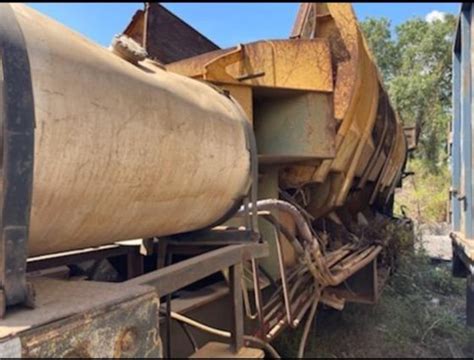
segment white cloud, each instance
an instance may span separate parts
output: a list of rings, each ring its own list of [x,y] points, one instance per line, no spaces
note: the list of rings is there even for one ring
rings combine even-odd
[[[439,10],[433,10],[425,16],[425,20],[430,23],[431,23],[437,20],[444,21],[446,13],[438,11]]]

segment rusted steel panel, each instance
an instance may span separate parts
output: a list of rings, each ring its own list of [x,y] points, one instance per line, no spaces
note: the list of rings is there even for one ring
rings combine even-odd
[[[311,3],[302,3],[298,11],[297,16],[294,23],[290,38],[309,38],[314,37],[315,28],[317,19],[316,18],[316,9],[318,8]]]
[[[341,285],[331,288],[326,291],[330,294],[334,294],[341,298],[344,298],[348,301],[369,304],[376,304],[380,295],[380,284],[378,283],[377,264],[377,259],[375,258],[372,262],[350,277]]]
[[[0,348],[3,348],[2,344],[13,339],[20,343],[19,352],[13,357],[28,357],[51,358],[74,357],[78,358],[99,357],[103,358],[122,357],[162,357],[162,347],[159,335],[159,298],[154,289],[145,287],[136,287],[125,289],[118,284],[98,283],[87,281],[58,280],[45,278],[34,278],[33,282],[37,291],[38,305],[36,309],[27,311],[21,308],[12,310],[5,319],[0,320]]]
[[[277,103],[272,98],[261,101],[255,111],[255,118],[258,120],[255,125],[255,133],[258,145],[260,163],[284,163],[315,160],[329,158],[333,158],[335,154],[335,148],[333,140],[335,136],[335,129],[332,114],[332,104],[330,96],[326,94],[312,92],[299,95],[295,95],[288,97],[281,97]]]
[[[147,3],[145,11],[141,11],[136,14],[124,32],[125,33],[146,46],[149,56],[165,64],[194,56],[211,51],[219,49],[218,46],[158,3]],[[142,27],[145,22],[147,27]]]
[[[353,100],[357,95],[357,89],[364,76],[358,70],[358,63],[360,60],[362,39],[351,4],[335,3],[326,3],[324,12],[319,9],[316,10],[317,19],[315,24],[314,37],[330,39],[329,43],[331,48],[332,59],[334,70],[337,75],[335,79],[334,102],[334,110],[335,118],[342,121],[353,109]],[[346,121],[347,125],[342,125],[343,129],[339,130],[343,133],[347,131],[350,124]],[[317,7],[314,3],[310,6]]]
[[[339,122],[336,143],[336,156],[331,160],[325,160],[316,171],[311,173],[308,168],[298,169],[298,182],[309,181],[321,182],[330,181],[331,185],[327,187],[332,193],[322,205],[326,210],[343,205],[356,177],[362,177],[359,187],[366,185],[367,180],[377,181],[383,162],[390,161],[390,168],[400,168],[404,165],[405,156],[395,152],[396,158],[390,159],[382,144],[386,136],[374,136],[373,129],[379,127],[384,127],[383,135],[387,133],[388,125],[377,125],[377,122],[395,122],[397,129],[401,126],[391,111],[387,113],[385,107],[392,108],[389,102],[385,106],[381,106],[387,99],[377,68],[358,26],[356,18],[350,4],[302,4],[295,26],[300,36],[314,33],[314,37],[330,38],[331,53],[336,72],[334,95],[334,116]],[[384,171],[386,182],[393,183],[396,171]],[[309,17],[309,7],[314,7],[316,22]],[[400,137],[390,138],[390,142],[400,142]],[[328,177],[331,172],[337,172],[337,176]],[[406,147],[400,151],[406,154]],[[403,142],[397,146],[405,147]]]
[[[167,64],[166,69],[192,78],[209,81],[228,90],[239,101],[251,118],[257,140],[261,176],[259,197],[280,198],[279,191],[287,191],[298,197],[297,203],[314,219],[321,219],[330,215],[337,219],[336,211],[347,212],[354,216],[370,207],[384,209],[401,177],[406,158],[407,147],[400,121],[390,102],[373,58],[359,28],[357,20],[350,4],[316,3],[302,5],[290,40],[259,41],[230,48],[217,50]],[[263,236],[270,244],[270,258],[262,260],[262,266],[273,276],[278,277],[281,271],[276,260],[276,239],[273,228],[261,223]],[[329,100],[328,107],[323,99]]]
[[[281,179],[284,186],[297,188],[310,184],[330,183],[324,186],[327,195],[323,201],[314,193],[311,208],[320,216],[336,208],[343,206],[351,189],[375,185],[372,204],[378,196],[385,199],[390,196],[405,163],[407,147],[402,135],[393,137],[386,135],[400,132],[401,123],[394,112],[374,60],[359,28],[357,20],[350,4],[324,3],[303,3],[300,8],[290,40],[261,41],[224,50],[215,51],[166,65],[168,70],[192,77],[207,80],[219,85],[234,84],[244,84],[252,87],[254,128],[259,135],[260,163],[267,163],[266,147],[278,148],[279,159],[291,160],[292,148],[298,143],[291,139],[292,127],[266,123],[265,135],[260,130],[263,124],[259,119],[260,103],[267,103],[276,108],[281,105],[281,97],[297,95],[293,93],[281,94],[281,89],[332,92],[332,125],[337,131],[336,136],[325,133],[326,125],[313,123],[325,140],[315,142],[316,152],[312,164],[297,163],[301,158],[292,157],[295,163],[282,169]],[[274,132],[281,128],[287,131],[280,134],[288,141],[280,144]],[[335,146],[335,152],[328,156],[323,156],[325,146]],[[311,137],[311,130],[306,133]]]
[[[331,92],[333,88],[332,69],[328,43],[324,40],[317,39],[300,41],[284,40],[260,41],[242,45],[238,47],[217,51],[166,65],[169,71],[196,78],[200,78],[220,84],[243,84],[254,87],[265,87],[315,91]]]
[[[133,16],[131,21],[123,32],[125,34],[135,40],[139,44],[146,47],[145,40],[146,36],[145,11],[143,10],[138,10]]]
[[[88,313],[74,318],[62,320],[42,328],[38,328],[22,336],[23,350],[23,357],[54,358],[72,357],[79,358],[100,358],[162,357],[162,344],[159,336],[158,317],[158,305],[159,299],[150,297],[125,302]]]

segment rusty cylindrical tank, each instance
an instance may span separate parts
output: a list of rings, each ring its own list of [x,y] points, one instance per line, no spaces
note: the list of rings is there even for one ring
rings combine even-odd
[[[237,205],[249,189],[251,160],[247,120],[239,105],[227,96],[208,85],[167,71],[147,60],[134,65],[54,21],[21,4],[13,4],[8,10],[23,38],[2,33],[3,101],[3,227],[16,226],[28,239],[28,255],[32,256],[105,244],[120,240],[180,233],[205,227],[218,221]],[[22,85],[33,94],[18,103],[13,98],[15,91],[21,91]],[[29,103],[31,112],[25,111]]]

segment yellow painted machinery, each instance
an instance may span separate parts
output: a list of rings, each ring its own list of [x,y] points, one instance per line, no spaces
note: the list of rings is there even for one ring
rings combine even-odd
[[[308,313],[309,325],[320,303],[342,310],[346,301],[376,302],[389,265],[378,260],[388,244],[362,238],[357,229],[379,221],[401,221],[392,217],[394,190],[401,185],[408,147],[402,124],[388,96],[350,4],[332,3],[302,4],[289,39],[264,40],[222,49],[157,3],[148,3],[106,50],[22,4],[0,5],[0,42],[2,133],[2,207],[0,267],[0,311],[15,305],[34,307],[30,317],[16,307],[0,323],[0,355],[55,356],[188,356],[210,340],[208,336],[195,341],[187,326],[230,340],[232,352],[243,355],[275,354],[268,344],[286,327],[297,327]],[[59,281],[43,273],[59,266],[67,266]],[[200,353],[228,354],[216,343]],[[88,305],[68,303],[68,292]],[[182,315],[196,313],[208,326]],[[166,329],[166,345],[163,350],[159,330]],[[205,314],[206,307],[214,306],[214,315]],[[170,319],[186,326],[174,329]],[[72,281],[79,276],[93,281]],[[231,323],[224,315],[231,308]],[[182,290],[198,292],[182,296]],[[160,297],[168,306],[160,308]],[[186,336],[192,345],[183,345]],[[301,350],[306,341],[307,324]]]
[[[184,35],[179,39],[172,38],[171,31],[177,26],[166,20],[166,11],[152,4],[145,12],[137,14],[124,33],[145,45],[149,53],[169,71],[213,83],[226,91],[240,103],[253,127],[257,143],[259,166],[259,198],[291,199],[309,214],[313,222],[328,219],[340,225],[347,225],[361,217],[371,220],[376,212],[391,214],[394,190],[401,182],[408,147],[401,122],[389,100],[375,62],[370,53],[350,4],[337,3],[301,4],[291,37],[284,40],[264,40],[227,49],[218,49],[211,43],[203,44],[203,40],[187,43]],[[271,246],[273,256],[263,262],[271,274],[278,276],[279,269],[276,259],[276,246]],[[261,224],[266,240],[272,242],[273,231],[268,224]],[[295,255],[286,244],[287,262],[295,262]],[[294,228],[292,221],[276,210],[275,215]],[[184,54],[175,51],[180,45],[190,53]],[[183,35],[194,34],[192,29],[182,28]]]
[[[308,205],[314,217],[320,217],[345,204],[351,189],[360,190],[368,196],[369,201],[360,201],[361,207],[376,203],[383,205],[388,202],[400,178],[407,148],[402,126],[386,94],[375,63],[368,49],[350,4],[329,4],[302,5],[290,40],[267,40],[212,52],[166,64],[168,70],[221,85],[241,103],[254,126],[259,151],[260,165],[275,164],[279,165],[281,186],[286,189],[305,189],[308,194]]]
[[[296,309],[308,309],[311,298],[320,298],[323,303],[341,309],[345,301],[375,302],[379,294],[378,284],[387,273],[386,264],[376,264],[383,247],[373,243],[358,244],[357,228],[392,215],[395,188],[400,186],[409,147],[401,121],[390,101],[375,62],[366,43],[351,5],[340,3],[301,4],[290,39],[264,40],[222,49],[158,5],[152,4],[137,13],[124,33],[145,47],[150,57],[161,63],[166,70],[216,85],[239,102],[254,130],[257,146],[259,169],[258,192],[259,228],[263,238],[269,245],[270,256],[259,260],[262,269],[273,281],[282,282],[285,303],[262,309],[267,340],[273,339],[285,325],[296,327],[302,316]],[[348,281],[355,288],[361,284],[373,284],[361,292],[347,291]],[[308,264],[306,273],[297,275],[302,262]],[[306,238],[303,251],[296,245],[297,239]],[[238,226],[244,224],[233,218],[226,226]],[[310,283],[316,279],[317,284],[313,289]]]
[[[170,71],[215,83],[226,89],[241,103],[254,127],[261,166],[274,165],[279,168],[279,182],[281,188],[306,191],[307,207],[316,219],[348,203],[350,191],[362,193],[368,200],[358,200],[361,210],[368,205],[376,204],[382,207],[389,202],[394,189],[400,179],[407,149],[403,128],[388,98],[375,63],[365,42],[350,4],[327,4],[302,5],[290,40],[267,40],[212,52],[166,64],[166,68]]]

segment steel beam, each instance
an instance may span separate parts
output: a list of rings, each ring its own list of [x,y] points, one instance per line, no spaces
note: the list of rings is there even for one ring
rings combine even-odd
[[[261,243],[250,243],[252,244],[231,245],[205,253],[152,272],[127,281],[121,284],[126,287],[133,285],[150,285],[154,287],[159,295],[163,296],[175,291],[203,278],[219,271],[230,267],[243,261],[267,256],[269,252],[267,244]]]
[[[233,314],[231,344],[231,349],[234,353],[238,353],[242,349],[243,345],[244,325],[243,321],[244,317],[243,311],[242,288],[241,289],[242,269],[242,263],[230,267],[229,275],[231,291],[232,306]]]

